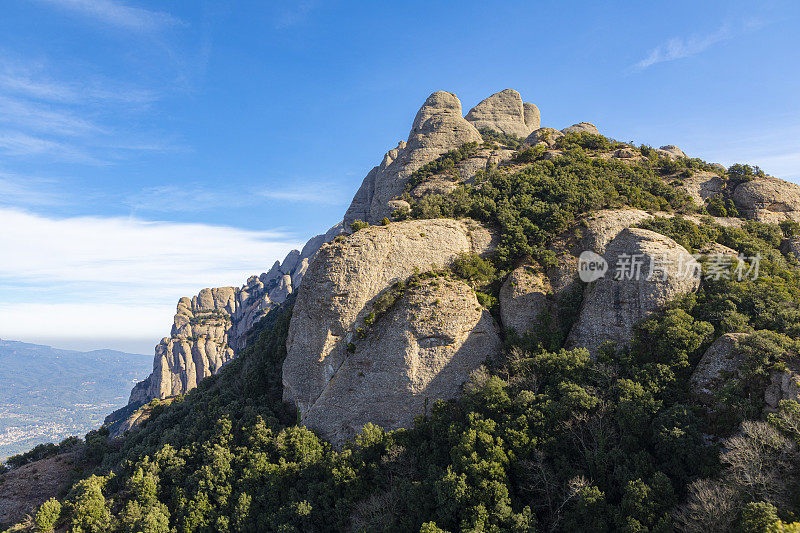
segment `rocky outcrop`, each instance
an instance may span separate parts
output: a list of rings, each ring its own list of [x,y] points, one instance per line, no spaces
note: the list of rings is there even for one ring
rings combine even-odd
[[[373,168],[364,179],[344,217],[346,228],[358,218],[374,224],[391,214],[390,201],[403,192],[408,177],[416,170],[444,153],[455,149],[469,142],[482,143],[483,139],[477,129],[462,116],[461,103],[453,93],[439,91],[430,95],[417,114],[407,141],[385,155],[381,164]]]
[[[681,179],[677,186],[681,188],[689,194],[698,206],[704,205],[706,201],[723,192],[726,182],[724,178],[715,173],[707,171],[694,172],[689,176]]]
[[[505,328],[512,329],[520,336],[534,327],[542,314],[548,310],[548,295],[552,293],[552,288],[549,280],[543,273],[538,271],[531,265],[522,265],[511,272],[503,284],[499,294],[500,315],[502,323]]]
[[[733,192],[733,200],[738,210],[745,216],[762,222],[775,223],[788,219],[800,221],[800,186],[786,181],[770,177],[762,177],[739,184]]]
[[[664,145],[666,146],[661,146],[658,153],[662,155],[662,152],[666,153],[669,157],[674,158],[685,158],[686,155],[681,149],[674,145]]]
[[[406,288],[396,302],[361,339],[354,340],[352,351],[341,363],[317,398],[303,413],[303,423],[339,446],[354,437],[366,423],[371,422],[389,430],[410,426],[415,418],[436,400],[456,398],[472,372],[483,364],[488,356],[499,353],[501,341],[490,314],[478,304],[474,291],[462,281],[436,277]]]
[[[738,376],[738,371],[743,362],[743,357],[737,349],[740,341],[748,335],[745,333],[729,333],[721,336],[706,350],[690,378],[690,388],[694,396],[705,405],[710,405],[714,403],[714,393],[722,388],[727,381]]]
[[[581,238],[576,252],[580,253],[586,250],[590,250],[598,254],[603,255],[609,242],[618,236],[622,230],[629,228],[653,217],[651,213],[638,209],[607,209],[598,211],[588,216],[581,221]]]
[[[348,346],[357,339],[356,331],[364,326],[366,316],[372,311],[371,305],[380,294],[398,281],[403,281],[416,272],[445,267],[460,254],[468,252],[482,253],[492,246],[492,235],[475,222],[444,219],[400,222],[362,229],[340,242],[335,242],[321,248],[308,270],[294,305],[287,341],[287,355],[283,367],[284,400],[295,403],[303,421],[327,388],[340,376],[339,372],[348,356]],[[375,353],[376,358],[390,355]]]
[[[739,349],[740,343],[749,336],[745,333],[729,333],[721,336],[707,349],[691,376],[690,389],[694,397],[707,407],[712,407],[718,402],[714,395],[731,381],[740,379],[746,362],[744,353]],[[796,359],[785,360],[782,370],[772,370],[763,394],[764,406],[768,409],[776,409],[782,400],[797,400],[800,396],[800,366]]]
[[[529,103],[523,103],[524,115],[525,123],[528,128],[529,133],[539,128],[541,124],[541,114],[539,108],[535,104]]]
[[[312,259],[321,245],[331,240],[341,233],[343,225],[339,224],[328,231],[309,240],[302,251],[292,250],[282,262],[276,262],[269,271],[258,276],[251,276],[242,288],[228,287],[203,289],[195,297],[179,299],[170,336],[162,339],[155,350],[153,373],[146,379],[136,384],[130,395],[129,406],[140,406],[155,398],[161,399],[185,393],[194,388],[202,379],[216,373],[246,345],[248,331],[274,307],[284,302],[289,295],[296,291]],[[106,424],[118,422],[121,415],[130,416],[130,409],[123,408],[108,417]]]
[[[796,401],[800,400],[800,365],[796,359],[788,362],[785,369],[780,371],[774,371],[770,373],[770,381],[764,392],[764,401],[767,408],[776,409],[779,405],[781,401],[786,400]]]
[[[597,128],[594,124],[587,122],[581,122],[568,127],[561,130],[562,134],[575,133],[587,133],[596,135],[600,134]]]
[[[542,127],[533,131],[524,141],[524,145],[529,146],[536,146],[540,144],[548,148],[555,147],[557,139],[564,136],[562,132],[553,128],[546,127]]]
[[[488,128],[503,134],[512,135],[524,139],[535,129],[539,127],[540,118],[538,108],[529,103],[526,109],[519,93],[511,89],[506,89],[485,99],[469,111],[465,119],[478,129]]]
[[[699,264],[684,248],[671,239],[649,230],[627,228],[623,230],[607,245],[604,256],[610,268],[605,276],[587,287],[578,320],[570,332],[567,342],[569,346],[586,347],[594,356],[606,341],[622,346],[630,340],[635,325],[668,302],[679,296],[695,291],[699,287],[700,271]]]

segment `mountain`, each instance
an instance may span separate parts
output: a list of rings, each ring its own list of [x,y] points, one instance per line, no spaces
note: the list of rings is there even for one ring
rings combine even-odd
[[[126,391],[137,378],[146,372],[150,364],[149,357],[110,350],[99,350],[84,352],[57,349],[52,347],[0,339],[0,443],[0,459],[29,449],[34,445],[47,442],[57,442],[66,437],[84,433],[99,426],[108,411],[125,403]]]
[[[28,500],[13,499],[30,469],[45,468],[65,450],[29,456],[30,462],[0,477],[0,502],[15,500],[15,514],[0,515],[12,523],[27,509],[35,513],[36,527],[84,531],[796,531],[800,475],[800,188],[747,165],[724,166],[690,157],[673,144],[657,148],[607,139],[593,123],[581,122],[560,129],[544,126],[539,109],[509,88],[486,98],[465,114],[456,95],[438,90],[429,96],[416,115],[410,133],[367,173],[340,225],[316,238],[265,274],[251,277],[243,287],[206,289],[179,302],[171,336],[159,344],[150,378],[134,387],[129,404],[68,449],[76,481],[69,492],[43,486]]]

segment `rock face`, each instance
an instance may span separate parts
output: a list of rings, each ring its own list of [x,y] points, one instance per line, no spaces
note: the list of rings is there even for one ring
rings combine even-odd
[[[797,361],[790,361],[785,370],[778,372],[772,372],[770,376],[770,382],[765,390],[764,396],[764,400],[767,407],[774,409],[778,407],[781,401],[786,400],[798,401],[800,398],[800,366]]]
[[[795,184],[771,177],[765,177],[742,183],[735,188],[733,195],[733,200],[737,208],[745,216],[762,222],[775,223],[788,219],[800,221],[800,186]]]
[[[681,149],[674,145],[666,145],[660,147],[660,150],[669,154],[674,158],[685,158],[686,155]]]
[[[354,351],[343,360],[335,374],[303,416],[303,423],[317,431],[339,446],[355,436],[368,421],[390,430],[411,426],[414,417],[424,413],[426,406],[438,399],[449,399],[460,395],[462,385],[473,371],[483,364],[489,355],[500,353],[501,341],[490,314],[478,304],[474,291],[463,282],[449,279],[434,279],[406,289],[403,295],[363,338],[356,341]]]
[[[561,130],[561,132],[565,134],[572,133],[578,133],[582,132],[596,135],[600,133],[597,128],[594,124],[587,122],[581,122],[568,127]]]
[[[542,273],[536,271],[531,265],[522,265],[511,272],[501,288],[499,298],[501,320],[504,327],[515,330],[518,335],[522,335],[536,325],[540,315],[548,309],[548,294],[552,293],[549,279]]]
[[[407,143],[400,143],[397,148],[387,153],[380,165],[373,168],[366,176],[345,215],[344,220],[346,228],[357,218],[374,224],[391,214],[390,201],[403,192],[406,181],[413,172],[444,153],[455,149],[469,142],[482,143],[482,137],[475,127],[462,117],[461,102],[453,93],[439,91],[430,95],[417,114],[410,132]]]
[[[524,105],[520,95],[516,90],[506,89],[483,100],[466,114],[466,120],[478,129],[488,128],[501,133],[515,136],[524,139],[535,129],[539,127],[540,118],[538,109],[530,103],[528,109]]]
[[[539,128],[541,124],[541,114],[539,108],[535,104],[529,103],[523,103],[524,115],[526,125],[529,129],[529,133]]]
[[[671,239],[649,230],[627,228],[621,231],[607,246],[604,256],[609,265],[609,270],[604,277],[587,287],[582,307],[577,321],[570,333],[566,344],[576,347],[586,347],[594,356],[605,342],[610,341],[619,345],[627,343],[631,337],[635,324],[678,296],[695,291],[700,283],[698,263],[684,248]]]
[[[563,133],[553,128],[543,127],[535,130],[525,139],[524,144],[527,146],[535,146],[541,143],[548,147],[554,147],[558,138],[564,136]]]
[[[685,190],[692,198],[697,205],[702,206],[706,201],[722,192],[725,186],[725,179],[715,173],[706,171],[693,172],[689,177],[683,179],[679,186]]]
[[[650,213],[639,209],[608,209],[598,211],[585,218],[582,222],[584,226],[577,253],[581,253],[585,250],[590,250],[602,256],[606,250],[606,246],[624,230],[653,217]]]
[[[322,247],[309,268],[294,305],[287,341],[287,356],[283,366],[284,400],[295,403],[304,422],[327,388],[340,377],[339,373],[348,355],[348,345],[357,341],[356,330],[364,325],[364,319],[372,310],[371,303],[395,282],[405,280],[415,272],[446,266],[462,253],[469,252],[482,253],[490,248],[492,240],[490,233],[474,222],[438,219],[433,220],[400,222],[361,230],[344,240]],[[389,352],[372,354],[373,358],[394,357]],[[317,417],[307,424],[312,428],[318,423],[324,428]]]
[[[178,303],[170,337],[163,338],[155,350],[153,373],[134,387],[130,395],[129,404],[141,405],[155,398],[161,399],[187,392],[198,385],[200,380],[216,373],[245,347],[248,331],[271,309],[285,301],[289,294],[295,291],[301,282],[310,262],[321,245],[342,232],[340,223],[326,233],[312,238],[301,251],[292,250],[282,262],[276,262],[269,271],[258,276],[251,276],[242,288],[228,287],[204,289],[192,298],[182,297]],[[107,423],[115,421],[112,414]]]
[[[690,382],[691,392],[700,402],[709,407],[713,407],[715,403],[714,393],[719,390],[729,381],[739,379],[741,375],[741,369],[745,362],[744,356],[738,349],[740,342],[748,336],[746,333],[729,333],[721,336],[712,344],[704,354],[693,373]],[[769,409],[776,409],[782,400],[792,400],[797,401],[800,396],[800,367],[797,360],[786,361],[786,369],[779,371],[770,372],[770,380],[764,391],[764,406]]]
[[[693,394],[696,398],[706,405],[711,405],[714,400],[714,392],[719,390],[727,380],[736,377],[743,362],[742,356],[738,353],[737,348],[740,340],[748,335],[744,333],[729,333],[721,336],[707,349],[691,376],[690,387]]]

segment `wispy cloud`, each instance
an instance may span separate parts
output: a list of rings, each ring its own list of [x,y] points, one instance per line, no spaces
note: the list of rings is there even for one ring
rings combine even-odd
[[[43,156],[55,160],[94,165],[101,165],[107,162],[92,155],[80,147],[16,131],[0,131],[0,151],[6,155],[18,157],[39,157]]]
[[[60,195],[53,191],[53,181],[32,176],[22,176],[14,173],[0,172],[0,206],[51,206],[63,203]]]
[[[126,198],[124,202],[135,212],[205,211],[226,208],[252,206],[272,201],[327,205],[339,205],[345,202],[347,198],[343,189],[333,184],[320,182],[301,182],[291,187],[284,186],[280,189],[264,189],[233,192],[200,186],[189,186],[167,185],[146,188]]]
[[[45,315],[58,318],[48,322],[48,334],[55,337],[91,337],[99,335],[126,337],[151,336],[154,340],[168,334],[169,320],[178,297],[195,294],[199,289],[209,286],[239,286],[250,275],[265,271],[272,262],[300,245],[292,236],[278,231],[251,231],[217,225],[160,222],[134,218],[95,217],[53,218],[37,215],[17,209],[0,207],[0,227],[8,229],[0,233],[0,249],[4,252],[0,265],[0,338],[29,338]],[[5,289],[24,287],[24,292]],[[159,320],[149,319],[154,312]]]
[[[7,56],[0,59],[0,86],[6,93],[33,99],[55,103],[86,105],[106,102],[145,105],[157,101],[157,95],[152,91],[129,86],[104,78],[92,76],[67,81],[54,78],[51,72],[53,68],[48,62],[14,59]]]
[[[724,24],[714,31],[710,33],[688,37],[675,37],[654,48],[641,60],[631,67],[635,70],[642,70],[659,63],[672,61],[692,56],[702,52],[716,44],[729,40],[740,34],[756,31],[768,25],[766,21],[755,18],[750,18],[736,25]]]
[[[688,38],[672,38],[665,43],[655,48],[643,59],[634,65],[635,68],[641,70],[649,67],[658,63],[676,60],[700,53],[715,44],[729,39],[733,37],[733,33],[728,25],[724,25],[716,31],[710,34],[703,36],[695,36]]]
[[[20,99],[4,97],[0,94],[0,121],[18,127],[25,127],[39,132],[52,133],[68,136],[77,136],[103,133],[104,129],[90,120],[65,109],[55,109],[51,106],[34,103]]]
[[[57,69],[53,64],[41,61],[27,61],[7,56],[0,58],[0,153],[21,159],[44,156],[51,160],[91,164],[106,164],[129,157],[134,152],[173,151],[181,144],[152,138],[152,135],[127,131],[121,133],[111,124],[123,116],[133,116],[145,111],[158,98],[154,92],[125,85],[115,81],[91,76],[77,76],[70,80],[59,79],[54,73]]]
[[[292,186],[284,187],[276,189],[267,189],[254,192],[258,196],[271,199],[291,202],[321,204],[324,205],[336,205],[341,203],[346,200],[344,192],[341,187],[331,183],[321,182],[308,182],[306,183],[299,183]]]
[[[161,29],[165,27],[180,25],[186,25],[183,21],[165,12],[148,10],[129,6],[122,3],[110,0],[33,0],[39,3],[49,4],[61,9],[89,18],[108,25],[132,31],[147,32]]]

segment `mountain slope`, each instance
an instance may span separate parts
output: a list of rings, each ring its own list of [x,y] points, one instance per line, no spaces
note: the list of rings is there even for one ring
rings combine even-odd
[[[0,339],[0,443],[0,459],[24,451],[39,443],[57,441],[71,435],[80,434],[97,427],[109,410],[125,404],[127,390],[150,365],[148,356],[108,350],[85,352],[55,349],[51,347]]]
[[[349,210],[350,230],[321,247],[298,289],[256,323],[239,355],[185,394],[147,405],[147,417],[121,439],[106,440],[107,430],[87,434],[87,466],[58,513],[39,512],[39,518],[73,531],[314,531],[764,531],[800,517],[800,406],[798,400],[800,337],[799,186],[766,177],[759,169],[737,164],[728,169],[688,157],[676,147],[633,146],[600,136],[594,124],[534,129],[540,116],[513,91],[502,91],[462,117],[460,103],[452,93],[434,92],[418,113],[407,142],[390,151],[366,177]],[[640,268],[587,283],[585,257],[612,270],[638,256]]]

